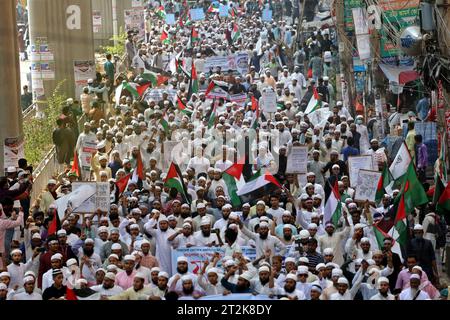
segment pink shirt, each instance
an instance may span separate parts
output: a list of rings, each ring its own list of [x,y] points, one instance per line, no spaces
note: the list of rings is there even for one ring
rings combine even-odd
[[[124,271],[119,272],[116,276],[115,285],[121,286],[120,287],[124,290],[125,290],[133,286],[133,283],[134,277],[136,274],[137,273],[136,270],[132,270],[134,271],[129,275]],[[147,284],[147,279],[145,279],[145,284]]]

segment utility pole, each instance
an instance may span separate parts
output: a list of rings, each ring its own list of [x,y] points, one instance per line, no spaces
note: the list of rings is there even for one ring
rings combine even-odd
[[[353,73],[352,52],[350,41],[345,34],[344,7],[344,0],[336,0],[334,1],[336,16],[336,27],[338,32],[339,48],[339,55],[340,77],[339,82],[337,79],[335,83],[341,83],[342,80],[344,80],[346,84],[346,90],[342,90],[342,100],[345,106],[349,109],[352,114],[355,114],[354,101],[354,78],[352,77]],[[349,105],[345,105],[347,100]]]

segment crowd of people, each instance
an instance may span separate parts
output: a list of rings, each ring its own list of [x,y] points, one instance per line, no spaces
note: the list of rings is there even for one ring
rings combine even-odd
[[[377,234],[374,225],[397,221],[397,199],[407,191],[404,182],[385,190],[376,203],[355,200],[355,189],[350,185],[349,156],[371,155],[380,173],[388,167],[394,157],[382,143],[381,121],[344,103],[337,91],[336,78],[339,69],[337,36],[332,25],[308,33],[297,33],[301,15],[296,1],[272,1],[261,4],[256,1],[227,2],[229,17],[220,17],[216,4],[204,4],[206,19],[191,22],[186,1],[149,2],[146,6],[143,32],[130,30],[125,44],[127,72],[121,74],[111,55],[107,54],[104,73],[89,81],[79,99],[68,99],[53,135],[59,162],[67,164],[67,170],[50,181],[38,202],[27,206],[23,202],[31,186],[26,167],[8,169],[8,176],[1,179],[0,264],[0,300],[44,300],[67,299],[122,300],[197,299],[208,296],[249,293],[276,299],[303,300],[424,300],[447,299],[448,290],[437,270],[442,258],[441,227],[446,221],[436,213],[433,202],[415,204],[405,217],[407,242],[399,248],[397,237],[390,233]],[[63,208],[55,201],[71,194],[73,183],[82,181],[110,183],[110,209],[99,208],[93,213],[79,212],[69,205]],[[405,141],[415,165],[414,174],[421,183],[426,183],[427,151],[420,135],[414,133],[415,116],[411,114]],[[236,69],[205,68],[206,60],[211,57],[235,55],[246,52],[249,57],[242,73]],[[291,173],[287,169],[289,156],[295,146],[308,146],[307,171],[304,175]],[[177,249],[211,248],[201,261],[193,262],[188,255],[172,255]],[[327,112],[324,119],[318,119],[309,108],[311,101]],[[276,94],[277,111],[269,111],[265,95]],[[331,220],[330,197],[336,197],[340,214]],[[245,194],[241,194],[242,187],[259,181],[265,176],[265,183]],[[261,21],[262,9],[273,8],[273,21]],[[173,12],[177,23],[168,27],[164,17]],[[402,126],[398,120],[387,123],[393,131]],[[305,11],[307,21],[314,19],[314,12]],[[245,96],[243,100],[229,101],[236,95]],[[78,133],[80,118],[84,125]]]

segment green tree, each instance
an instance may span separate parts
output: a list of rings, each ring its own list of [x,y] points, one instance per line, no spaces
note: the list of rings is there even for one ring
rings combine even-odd
[[[111,42],[115,41],[117,45],[101,46],[100,47],[101,51],[112,54],[113,56],[118,55],[116,56],[122,57],[125,53],[125,44],[127,37],[127,33],[120,29],[119,33],[117,36],[113,36],[110,40]]]

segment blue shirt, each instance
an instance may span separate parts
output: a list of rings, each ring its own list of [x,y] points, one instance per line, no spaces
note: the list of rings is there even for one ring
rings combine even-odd
[[[359,154],[359,150],[353,147],[349,146],[348,146],[341,150],[341,154],[345,155],[344,156],[344,161],[347,161],[348,157],[351,156],[358,156]]]

